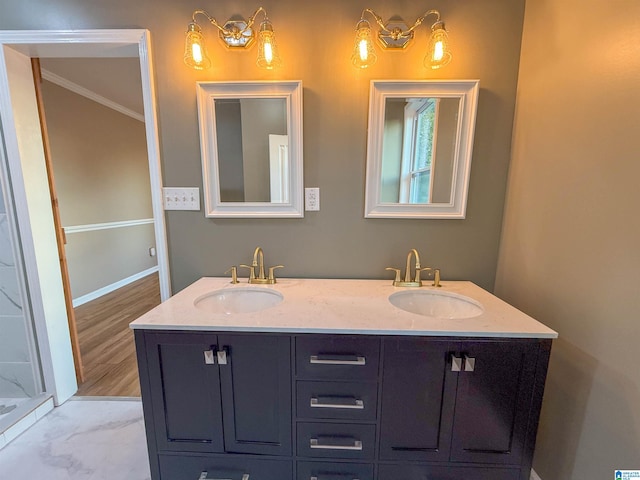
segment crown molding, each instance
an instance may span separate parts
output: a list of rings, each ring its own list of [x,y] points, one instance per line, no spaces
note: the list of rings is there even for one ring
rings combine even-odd
[[[138,113],[100,95],[65,78],[44,69],[42,69],[42,77],[46,80],[59,86],[96,102],[100,104],[132,118],[140,122],[144,123],[144,116]]]

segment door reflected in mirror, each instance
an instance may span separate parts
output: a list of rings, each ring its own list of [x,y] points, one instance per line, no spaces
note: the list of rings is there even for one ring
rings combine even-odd
[[[465,214],[478,92],[478,80],[465,81],[373,81],[371,85],[369,117],[365,218],[464,218]]]
[[[206,212],[206,217],[302,217],[302,87],[300,81],[284,82],[198,82],[198,103]]]
[[[222,202],[256,202],[287,203],[289,199],[288,178],[289,178],[286,98],[234,98],[232,99],[214,99],[215,106],[218,166],[218,171],[220,186],[220,198]]]

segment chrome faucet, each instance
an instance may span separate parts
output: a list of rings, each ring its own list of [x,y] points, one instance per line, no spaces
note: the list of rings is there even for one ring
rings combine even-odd
[[[395,278],[393,282],[393,286],[404,287],[418,287],[422,286],[421,276],[421,272],[426,270],[431,271],[431,267],[421,267],[419,254],[416,249],[411,249],[407,256],[404,280],[401,280],[401,269],[391,267],[387,267],[386,270],[395,271]],[[415,275],[413,281],[411,278],[411,257],[415,256]],[[438,278],[439,276],[439,270],[438,272]]]
[[[268,268],[268,276],[265,275],[264,258],[264,253],[262,247],[257,247],[254,252],[252,264],[250,265],[242,264],[239,266],[249,269],[249,276],[248,283],[253,284],[275,284],[276,282],[274,270],[280,268],[284,268],[284,265],[279,265]],[[258,273],[256,275],[256,268],[258,269]]]

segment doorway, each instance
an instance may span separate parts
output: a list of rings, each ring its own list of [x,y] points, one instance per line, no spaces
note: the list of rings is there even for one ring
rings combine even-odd
[[[58,240],[63,246],[64,263],[61,274],[69,276],[64,288],[72,304],[68,306],[73,341],[78,342],[74,352],[77,374],[80,367],[78,396],[140,396],[133,336],[127,324],[160,303],[160,294],[151,197],[151,191],[139,62],[138,58],[112,57],[107,58],[50,58],[33,61],[41,122],[46,136],[45,151],[49,163],[50,187],[58,210],[59,224],[63,231]]]
[[[27,79],[31,58],[65,58],[74,57],[97,58],[137,58],[140,66],[153,221],[157,256],[159,289],[162,301],[170,296],[167,247],[162,204],[160,162],[149,33],[144,30],[96,30],[92,31],[12,31],[0,32],[0,118],[5,129],[8,171],[12,181],[21,246],[24,253],[27,281],[42,362],[45,390],[53,395],[56,404],[60,404],[76,392],[77,387],[64,304],[64,295],[59,268],[53,268],[58,264],[56,243],[43,159],[42,142],[37,140],[34,110],[34,92]]]

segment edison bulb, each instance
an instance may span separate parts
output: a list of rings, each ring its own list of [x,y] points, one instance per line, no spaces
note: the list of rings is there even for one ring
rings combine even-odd
[[[427,53],[424,59],[424,64],[427,68],[436,69],[440,68],[449,64],[452,58],[449,46],[448,34],[447,33],[442,22],[438,22],[432,26],[432,32],[430,36],[427,49]]]
[[[356,27],[356,35],[354,49],[351,59],[353,65],[359,68],[366,68],[374,64],[377,60],[377,56],[373,47],[373,44],[371,36],[371,28],[369,22],[365,20],[360,20]]]
[[[281,65],[281,61],[276,43],[275,34],[273,27],[270,21],[266,20],[262,22],[258,35],[258,53],[257,66],[270,70]]]
[[[185,44],[184,61],[186,65],[197,70],[203,70],[211,67],[211,62],[206,53],[204,38],[201,32],[200,26],[195,23],[190,23],[188,29],[185,40]]]

